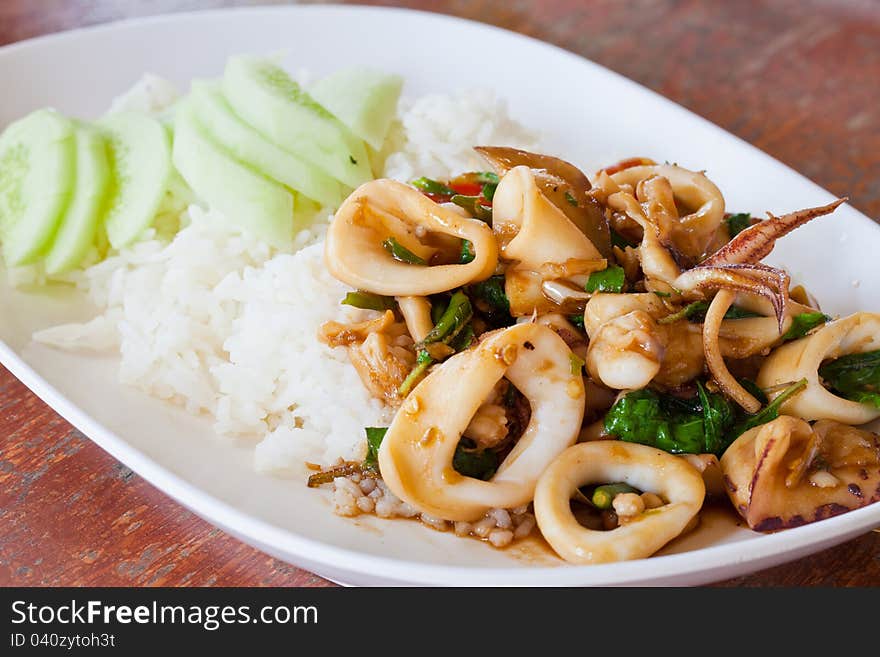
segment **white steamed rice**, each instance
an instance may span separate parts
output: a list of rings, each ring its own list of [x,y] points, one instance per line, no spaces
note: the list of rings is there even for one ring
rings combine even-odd
[[[331,463],[338,459],[361,460],[365,451],[363,427],[388,424],[391,412],[367,394],[343,348],[330,349],[315,338],[320,324],[332,319],[347,321],[362,319],[365,312],[339,305],[347,287],[330,277],[322,263],[322,239],[326,222],[298,235],[296,253],[277,253],[253,238],[230,231],[216,212],[192,205],[182,219],[183,227],[170,242],[148,232],[145,239],[70,277],[102,311],[92,322],[54,327],[34,334],[35,341],[65,349],[120,350],[119,381],[212,419],[217,434],[256,440],[254,467],[265,472],[302,472],[304,461]],[[418,176],[443,177],[485,167],[472,150],[475,144],[495,144],[534,148],[536,139],[508,117],[505,105],[486,92],[478,91],[449,96],[433,95],[402,103],[401,119],[394,127],[383,175],[406,181]],[[127,102],[159,112],[173,96],[168,87],[152,77],[127,97]]]

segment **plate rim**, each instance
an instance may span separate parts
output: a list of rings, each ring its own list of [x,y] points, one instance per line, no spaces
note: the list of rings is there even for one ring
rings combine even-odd
[[[717,581],[717,577],[705,577],[714,569],[725,567],[731,577],[794,559],[783,547],[794,535],[800,540],[792,551],[802,556],[844,541],[863,530],[867,531],[880,521],[880,503],[803,526],[749,540],[747,551],[741,541],[695,549],[690,551],[610,564],[535,566],[456,566],[373,555],[309,538],[253,516],[212,495],[173,472],[100,423],[46,381],[6,342],[0,339],[0,362],[32,392],[112,457],[126,465],[174,501],[247,544],[288,562],[291,554],[308,563],[299,567],[345,581],[344,573],[397,583],[437,585],[460,585],[485,584],[540,585],[625,585],[631,583],[672,582],[677,579]],[[746,146],[753,156],[763,157],[809,184],[815,193],[832,200],[835,196],[804,175],[736,135],[653,90],[580,55],[553,44],[497,26],[460,17],[407,8],[332,4],[238,7],[168,13],[120,20],[42,35],[0,46],[0,59],[67,40],[88,39],[92,34],[153,24],[237,14],[306,13],[369,13],[418,15],[422,20],[441,21],[500,33],[504,36],[570,58],[655,98],[683,116]],[[876,222],[847,203],[851,216],[880,230]],[[712,562],[694,567],[695,558]]]

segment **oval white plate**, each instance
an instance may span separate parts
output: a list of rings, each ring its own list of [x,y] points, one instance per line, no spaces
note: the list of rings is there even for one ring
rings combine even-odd
[[[490,87],[507,100],[514,117],[545,134],[549,151],[581,164],[589,171],[596,164],[639,154],[706,171],[725,193],[730,209],[780,213],[830,201],[830,194],[744,142],[632,82],[572,54],[531,39],[475,23],[405,10],[328,7],[292,7],[222,11],[151,18],[46,37],[0,49],[0,87],[7,90],[0,108],[0,126],[35,108],[50,105],[83,118],[101,114],[112,98],[148,71],[170,78],[184,90],[191,77],[218,76],[230,54],[284,52],[287,68],[305,67],[318,74],[353,65],[369,65],[404,75],[406,95]],[[724,517],[708,518],[701,529],[648,560],[590,567],[565,566],[542,550],[525,549],[498,551],[482,543],[433,531],[414,522],[333,516],[326,493],[306,489],[301,480],[270,479],[252,471],[250,451],[215,439],[208,423],[116,383],[116,359],[65,353],[31,343],[31,331],[59,322],[90,317],[90,309],[74,296],[44,292],[23,294],[0,283],[0,360],[33,391],[108,452],[193,511],[241,539],[273,555],[337,581],[353,584],[535,585],[699,584],[771,566],[837,544],[880,524],[880,504],[776,535],[756,535]],[[879,310],[880,264],[880,230],[864,216],[847,206],[783,239],[770,260],[787,266],[796,281],[805,282],[832,314],[861,309]]]

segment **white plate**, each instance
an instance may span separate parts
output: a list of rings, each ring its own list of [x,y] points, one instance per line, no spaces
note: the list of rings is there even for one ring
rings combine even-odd
[[[101,113],[111,99],[147,71],[170,78],[184,88],[193,76],[217,76],[231,53],[285,51],[288,68],[306,67],[319,74],[358,63],[404,74],[406,95],[490,86],[507,99],[514,117],[547,134],[548,151],[585,165],[640,155],[705,170],[724,192],[730,209],[778,213],[828,202],[832,197],[814,184],[744,142],[632,82],[570,53],[519,35],[462,20],[402,10],[328,7],[294,7],[224,11],[151,18],[46,37],[0,49],[1,126],[37,107],[49,105],[85,118]],[[661,556],[633,562],[583,567],[566,566],[540,549],[498,551],[482,543],[430,530],[415,522],[334,517],[325,493],[307,489],[302,482],[267,478],[252,471],[250,451],[213,438],[208,423],[116,383],[116,359],[69,354],[31,343],[32,330],[91,315],[81,299],[56,293],[22,294],[0,284],[0,361],[51,406],[106,450],[173,498],[230,533],[275,556],[335,580],[351,584],[532,585],[695,584],[723,579],[788,561],[841,542],[880,524],[880,504],[775,535],[759,535],[738,527],[729,517],[713,517],[697,532],[667,548]],[[784,238],[770,261],[783,264],[835,314],[880,307],[880,229],[849,206]]]

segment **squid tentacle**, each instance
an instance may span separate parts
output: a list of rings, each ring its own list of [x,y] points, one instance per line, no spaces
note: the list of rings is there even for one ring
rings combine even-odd
[[[826,205],[804,209],[777,217],[768,212],[768,219],[757,223],[743,230],[725,245],[700,263],[704,266],[756,263],[771,253],[777,240],[810,221],[814,219],[831,213],[848,199],[844,197]]]

